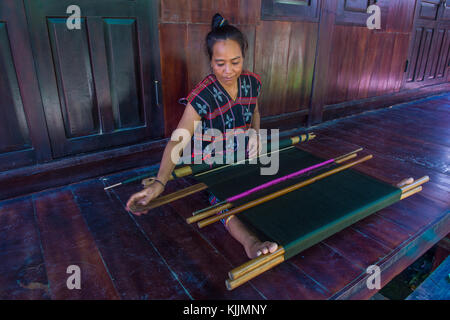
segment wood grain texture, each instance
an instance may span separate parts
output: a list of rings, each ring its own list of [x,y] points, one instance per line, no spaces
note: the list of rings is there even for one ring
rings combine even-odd
[[[49,284],[48,283],[51,299],[119,299],[118,294],[93,238],[80,212],[71,192],[66,189],[59,192],[46,193],[33,197],[35,208],[36,216]],[[66,268],[74,264],[80,268],[81,276],[81,289],[71,290],[66,286],[69,275]]]
[[[188,69],[185,61],[187,53],[185,46],[187,37],[187,27],[183,24],[160,24],[159,28],[159,32],[161,52],[161,63],[162,83],[164,107],[165,131],[165,136],[170,136],[172,132],[176,127],[183,113],[184,109],[181,104],[178,103],[178,99],[188,95]]]
[[[399,33],[381,33],[372,31],[365,28],[353,26],[335,26],[332,49],[334,53],[330,59],[329,86],[328,84],[326,104],[329,105],[341,103],[347,101],[363,99],[371,97],[387,95],[399,91],[403,78],[403,73],[408,50],[408,35]]]
[[[271,116],[308,109],[311,93],[313,68],[315,56],[317,24],[306,22],[294,22],[262,21],[256,29],[255,62],[255,72],[261,76],[263,89],[260,100],[262,116]]]
[[[50,294],[45,264],[41,250],[39,234],[34,215],[34,209],[32,201],[30,197],[26,197],[18,200],[4,202],[0,204],[0,262],[0,299],[5,300],[15,300],[50,299]]]
[[[103,191],[104,183],[99,180],[95,180],[75,186],[72,191],[83,216],[92,234],[111,277],[122,299],[189,299],[189,295],[161,257],[160,253],[149,240],[144,233],[140,232],[132,215],[125,210],[113,193]]]

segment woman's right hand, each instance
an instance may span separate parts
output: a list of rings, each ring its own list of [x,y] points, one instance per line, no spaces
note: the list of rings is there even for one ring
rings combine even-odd
[[[143,215],[141,214],[145,214],[149,211],[138,212],[134,212],[129,208],[135,203],[140,206],[144,206],[146,205],[152,200],[156,198],[164,191],[164,187],[161,184],[157,183],[152,183],[151,185],[143,190],[132,195],[127,202],[126,206],[126,210],[138,216]]]

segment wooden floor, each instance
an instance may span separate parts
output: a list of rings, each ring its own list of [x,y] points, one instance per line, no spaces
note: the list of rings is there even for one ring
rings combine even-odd
[[[443,95],[331,122],[312,128],[318,138],[300,147],[321,157],[330,158],[362,147],[375,158],[358,166],[357,169],[392,184],[410,175],[417,179],[427,174],[432,180],[424,185],[423,191],[375,214],[336,234],[234,291],[227,291],[224,284],[228,270],[248,260],[241,246],[228,235],[220,223],[200,230],[183,222],[195,210],[203,207],[208,203],[204,192],[156,209],[145,216],[135,217],[123,210],[126,199],[140,188],[138,184],[123,186],[106,193],[103,187],[143,172],[145,168],[91,180],[10,200],[0,202],[0,299],[324,299],[369,298],[377,292],[366,287],[366,267],[376,263],[381,269],[381,285],[385,284],[404,269],[450,231],[449,209],[450,197],[450,94]],[[71,264],[81,267],[81,290],[69,290],[66,285],[67,269]],[[171,183],[166,193],[190,184],[189,179]]]

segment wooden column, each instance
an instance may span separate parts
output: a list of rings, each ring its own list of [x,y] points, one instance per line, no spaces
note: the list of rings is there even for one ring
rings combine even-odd
[[[336,15],[336,8],[337,2],[334,0],[323,0],[321,3],[321,10],[320,15],[317,47],[315,64],[311,100],[307,125],[311,126],[322,122],[323,107],[325,102],[327,90],[329,62],[331,51],[332,41]]]

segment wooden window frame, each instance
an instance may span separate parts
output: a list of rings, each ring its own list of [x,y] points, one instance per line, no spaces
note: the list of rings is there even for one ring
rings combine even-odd
[[[355,12],[345,11],[345,0],[338,0],[336,14],[336,24],[342,25],[365,26],[369,15],[367,12]],[[368,6],[375,4],[379,1],[376,0],[367,0]]]
[[[300,1],[292,0],[262,0],[261,5],[261,20],[270,20],[293,21],[302,21],[319,22],[319,16],[320,4],[321,0],[305,0],[310,5],[303,5]]]

